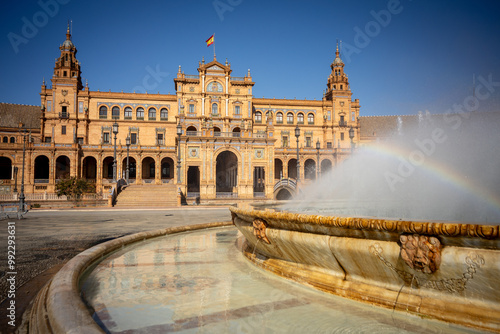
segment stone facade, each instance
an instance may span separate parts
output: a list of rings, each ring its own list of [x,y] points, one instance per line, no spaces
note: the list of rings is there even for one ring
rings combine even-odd
[[[82,85],[80,65],[76,57],[77,51],[68,28],[66,39],[60,47],[60,56],[56,61],[50,87],[43,83],[41,89],[40,127],[29,126],[36,134],[27,141],[26,184],[26,192],[53,192],[58,179],[68,176],[84,177],[95,182],[98,192],[107,192],[113,183],[115,144],[116,139],[116,179],[126,178],[127,150],[129,155],[129,179],[131,183],[176,184],[182,192],[210,199],[221,197],[253,198],[258,197],[275,198],[281,188],[275,185],[283,179],[295,182],[297,178],[297,144],[299,148],[300,184],[310,183],[320,173],[330,169],[351,153],[351,147],[360,141],[359,100],[353,99],[344,65],[337,49],[327,80],[327,89],[322,100],[310,100],[255,98],[252,92],[255,83],[249,70],[244,77],[233,77],[231,66],[226,60],[223,65],[215,57],[211,62],[199,61],[198,74],[186,75],[179,66],[175,82],[175,94],[163,94],[90,91],[88,84]],[[22,167],[17,153],[15,160],[10,158],[10,147],[1,148],[1,164]],[[22,134],[15,150],[22,149]],[[13,179],[13,175],[5,172],[4,179]],[[112,130],[115,122],[118,130],[116,137]],[[177,136],[178,124],[183,132]],[[301,131],[297,142],[296,130]],[[131,145],[125,145],[128,137]]]

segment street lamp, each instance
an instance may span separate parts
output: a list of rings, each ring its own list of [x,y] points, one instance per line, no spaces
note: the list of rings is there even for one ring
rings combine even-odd
[[[115,183],[117,180],[117,170],[116,151],[116,144],[118,129],[118,123],[115,121],[112,126],[112,131],[114,135],[114,151],[113,170],[113,182]]]
[[[176,130],[178,138],[178,148],[177,167],[177,184],[180,184],[181,182],[181,169],[180,142],[180,138],[182,134],[182,127],[180,123],[178,123],[176,127]]]
[[[300,178],[300,171],[299,152],[299,145],[300,129],[297,124],[295,129],[295,133],[297,145],[297,162],[296,167],[297,179],[297,192],[298,190],[298,186]]]
[[[320,144],[319,137],[316,143],[317,155],[317,159],[316,178],[319,179],[320,171],[319,172],[320,164]]]
[[[129,183],[129,150],[131,142],[130,141],[130,136],[129,134],[126,138],[127,153],[126,168],[126,181],[128,185]]]
[[[26,130],[23,125],[23,131],[22,129],[23,135],[23,156],[22,169],[21,186],[21,190],[19,198],[19,212],[25,212],[25,204],[24,183],[25,163],[25,154],[26,138],[26,134],[27,130]]]
[[[354,147],[353,139],[354,137],[354,129],[351,127],[349,131],[349,137],[351,141],[351,154],[353,153]]]

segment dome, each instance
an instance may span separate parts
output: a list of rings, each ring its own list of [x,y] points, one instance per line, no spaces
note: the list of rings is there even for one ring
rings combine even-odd
[[[343,63],[339,56],[338,56],[334,59],[333,64],[336,65],[342,65]]]
[[[69,49],[74,47],[74,45],[71,40],[67,39],[66,39],[62,45],[65,49]]]

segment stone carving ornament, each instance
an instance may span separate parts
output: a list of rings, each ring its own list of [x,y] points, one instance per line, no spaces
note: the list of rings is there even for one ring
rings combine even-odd
[[[400,235],[401,248],[400,253],[402,258],[409,267],[415,270],[428,274],[430,274],[438,270],[441,260],[441,244],[437,238],[423,235],[414,234],[412,235]]]
[[[261,219],[257,218],[255,218],[252,223],[253,227],[253,232],[257,239],[261,240],[268,244],[270,244],[270,242],[267,237],[266,232],[267,225],[265,221]]]

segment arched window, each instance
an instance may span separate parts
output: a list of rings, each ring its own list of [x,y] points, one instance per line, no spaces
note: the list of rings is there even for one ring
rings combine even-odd
[[[163,107],[160,111],[160,116],[161,120],[168,120],[168,109],[164,108]]]
[[[3,139],[3,143],[8,143],[8,137],[4,136]]]
[[[15,143],[15,137],[11,137],[10,139],[10,143]]]
[[[314,124],[314,115],[313,113],[309,113],[308,116],[308,124]]]
[[[221,129],[219,127],[215,127],[214,125],[213,129],[214,133],[214,136],[218,137],[221,136]]]
[[[302,113],[298,113],[297,116],[297,123],[299,124],[303,124],[304,122],[304,114]]]
[[[140,107],[138,107],[136,111],[136,118],[139,119],[144,119],[144,108]]]
[[[118,119],[120,115],[120,108],[118,106],[114,106],[112,109],[112,118],[114,119]]]
[[[151,120],[156,120],[156,109],[151,107],[150,109],[149,107],[148,114],[148,119]]]
[[[262,113],[259,111],[258,110],[255,114],[255,122],[257,123],[261,123],[262,121]]]
[[[107,118],[107,107],[105,106],[101,106],[99,109],[99,118]]]
[[[198,135],[197,128],[193,126],[189,126],[186,130],[186,135],[189,136],[196,136]]]
[[[126,107],[124,110],[124,118],[127,119],[131,119],[132,117],[132,108],[130,107]]]
[[[282,112],[278,112],[276,115],[276,121],[278,124],[282,124],[283,122],[283,114]]]
[[[218,115],[218,107],[217,103],[213,103],[212,106],[212,115]]]
[[[293,113],[289,112],[288,114],[287,112],[287,124],[293,124],[294,120],[294,116]]]

